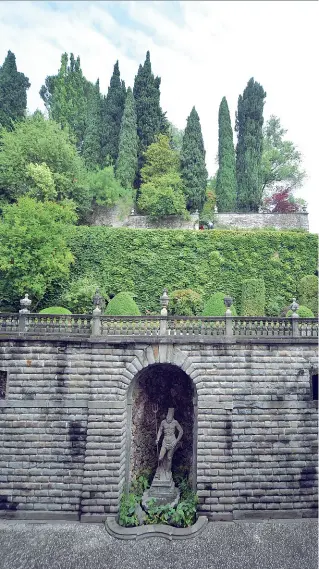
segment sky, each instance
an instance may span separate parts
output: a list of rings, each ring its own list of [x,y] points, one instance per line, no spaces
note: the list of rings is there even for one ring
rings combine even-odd
[[[45,109],[38,93],[47,75],[57,74],[63,51],[80,56],[83,73],[90,80],[95,82],[99,78],[102,93],[106,94],[114,64],[118,59],[122,78],[132,87],[139,64],[145,61],[146,50],[150,50],[153,73],[161,77],[161,105],[169,120],[179,128],[185,128],[187,118],[194,105],[199,113],[205,145],[207,166],[210,176],[217,171],[216,157],[218,148],[218,108],[223,95],[227,98],[233,126],[238,97],[251,77],[261,83],[267,93],[264,114],[266,120],[272,115],[277,115],[288,132],[286,137],[293,141],[302,154],[304,167],[308,175],[303,187],[295,194],[308,202],[310,231],[319,233],[319,179],[317,134],[318,130],[317,50],[318,2],[305,0],[295,1],[217,1],[94,1],[0,1],[0,66],[9,49],[15,53],[18,69],[28,76],[31,84],[28,94],[28,110]]]

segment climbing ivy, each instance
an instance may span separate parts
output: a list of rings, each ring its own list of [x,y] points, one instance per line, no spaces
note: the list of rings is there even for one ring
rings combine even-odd
[[[317,258],[317,235],[295,231],[257,230],[253,231],[227,230],[202,231],[150,229],[146,230],[123,228],[91,227],[79,226],[70,240],[70,247],[75,260],[72,270],[72,279],[76,280],[87,275],[97,275],[100,284],[110,296],[122,291],[131,291],[143,315],[146,310],[159,313],[160,307],[159,298],[166,286],[169,294],[178,289],[190,288],[202,295],[204,302],[215,292],[222,292],[233,297],[237,311],[240,315],[241,294],[243,281],[250,278],[263,278],[265,283],[266,307],[279,294],[283,299],[283,304],[288,305],[297,294],[297,287],[303,275],[315,273]]]

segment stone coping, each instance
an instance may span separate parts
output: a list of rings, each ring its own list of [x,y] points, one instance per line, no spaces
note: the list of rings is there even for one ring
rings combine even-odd
[[[162,524],[144,525],[128,528],[120,526],[113,517],[107,517],[105,524],[106,529],[109,534],[117,539],[126,540],[139,540],[152,537],[161,537],[171,541],[191,538],[199,534],[206,526],[208,522],[207,516],[199,516],[194,525],[186,528],[178,528],[171,526]]]

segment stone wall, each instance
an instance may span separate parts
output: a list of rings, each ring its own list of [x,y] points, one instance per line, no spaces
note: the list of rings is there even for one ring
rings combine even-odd
[[[169,363],[183,370],[192,381],[197,395],[195,422],[197,450],[193,459],[201,510],[212,519],[231,519],[257,517],[298,517],[315,515],[317,479],[317,402],[312,400],[310,376],[317,365],[315,339],[305,338],[280,340],[214,339],[207,343],[194,339],[190,344],[174,339],[174,344],[158,343],[158,338],[142,339],[124,338],[109,345],[106,340],[26,339],[13,337],[0,340],[0,369],[7,378],[5,399],[0,400],[0,512],[5,517],[58,517],[97,521],[117,512],[120,494],[129,472],[130,438],[131,428],[127,402],[132,402],[132,382],[140,371],[157,363]]]
[[[264,228],[289,229],[302,229],[309,231],[308,213],[273,214],[261,213],[218,213],[214,215],[214,227],[226,229],[260,229]],[[136,215],[122,215],[117,207],[110,208],[108,209],[102,206],[96,206],[87,222],[92,225],[103,225],[111,227],[126,227],[136,229],[150,229],[154,228],[175,229],[194,229],[198,216],[193,213],[190,220],[183,220],[182,218],[174,216],[169,216],[157,222],[152,222],[148,216]]]

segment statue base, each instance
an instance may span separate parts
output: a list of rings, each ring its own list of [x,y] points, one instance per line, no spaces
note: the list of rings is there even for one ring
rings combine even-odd
[[[144,492],[142,499],[142,506],[147,512],[148,508],[148,502],[151,498],[156,500],[156,505],[171,505],[171,507],[175,507],[179,501],[180,497],[180,491],[175,485],[173,481],[159,480],[154,479],[150,488]]]

